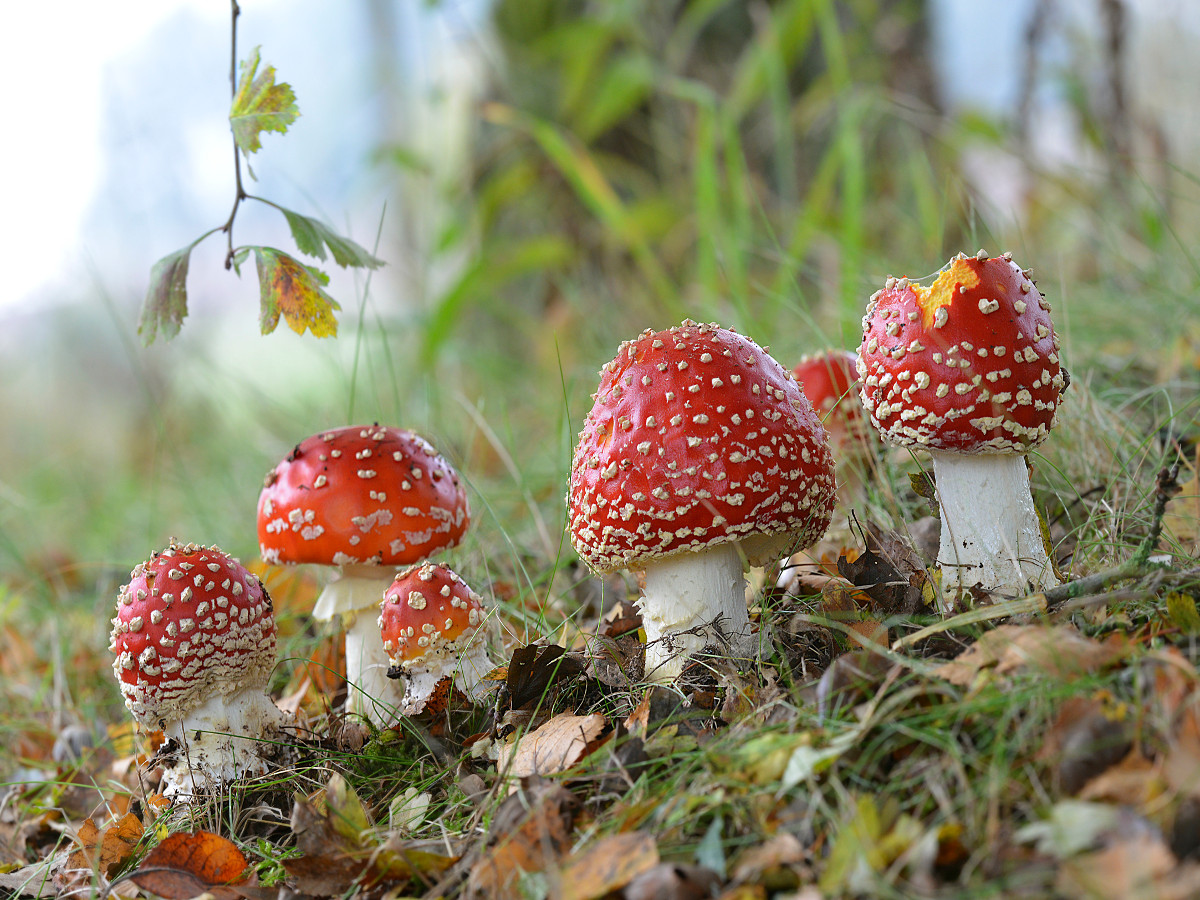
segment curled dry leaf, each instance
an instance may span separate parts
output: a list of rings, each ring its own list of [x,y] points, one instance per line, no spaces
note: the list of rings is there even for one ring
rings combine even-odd
[[[956,685],[969,686],[984,669],[991,669],[999,676],[1032,669],[1054,679],[1065,680],[1103,669],[1127,656],[1133,649],[1129,639],[1116,633],[1102,642],[1085,637],[1072,626],[1002,625],[984,634],[970,647],[955,659],[937,668],[934,673]]]
[[[640,874],[626,887],[624,893],[625,900],[699,900],[716,896],[720,886],[720,876],[711,869],[695,865],[662,863]]]
[[[607,719],[598,713],[582,716],[561,714],[551,719],[532,732],[526,734],[514,744],[499,747],[498,769],[512,776],[547,775],[564,772],[593,750],[608,727]]]

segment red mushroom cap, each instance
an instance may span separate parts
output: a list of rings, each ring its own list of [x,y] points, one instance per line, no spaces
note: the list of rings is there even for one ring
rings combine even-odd
[[[867,424],[858,395],[857,354],[853,351],[837,349],[805,356],[793,369],[792,373],[826,429],[834,445],[866,440]]]
[[[436,551],[457,545],[469,525],[469,505],[455,469],[423,438],[410,431],[376,425],[344,427],[306,438],[268,475],[258,503],[258,533],[262,556],[269,563],[311,563],[329,565],[373,564],[397,566],[415,563]]]
[[[272,603],[258,578],[217,547],[172,544],[132,570],[129,582],[120,591],[110,648],[116,655],[113,667],[127,706],[137,721],[149,725],[179,720],[215,695],[228,694],[253,686],[265,686],[276,659],[276,631]]]
[[[1059,343],[1050,318],[1050,308],[1029,277],[1007,255],[989,259],[983,254],[973,257],[956,255],[928,288],[904,279],[890,279],[872,298],[863,321],[864,336],[859,352],[862,402],[882,436],[894,443],[960,453],[1024,453],[1044,440],[1053,424],[1066,379],[1058,355]]]
[[[720,326],[687,322],[662,332],[649,331],[621,345],[615,358],[602,369],[600,384],[574,453],[568,498],[570,538],[579,553],[596,571],[605,572],[725,542],[739,541],[753,564],[761,564],[790,546],[807,546],[823,533],[831,517],[835,485],[832,459],[825,432],[792,375],[753,341]],[[754,535],[776,536],[770,542],[746,541]]]
[[[379,626],[384,647],[393,665],[399,666],[416,661],[436,649],[459,642],[460,638],[471,635],[483,620],[483,608],[480,598],[458,575],[445,565],[428,563],[409,568],[398,574],[383,596]]]

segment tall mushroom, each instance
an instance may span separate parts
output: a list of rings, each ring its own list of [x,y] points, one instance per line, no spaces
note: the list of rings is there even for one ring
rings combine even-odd
[[[487,651],[482,600],[453,570],[442,564],[424,563],[399,573],[383,595],[378,623],[384,648],[392,665],[392,675],[403,676],[406,685],[401,710],[406,716],[421,713],[441,681],[450,678],[456,688],[473,701],[479,699],[482,679],[493,667]]]
[[[835,487],[833,465],[825,432],[791,374],[754,342],[723,327],[689,322],[625,342],[601,373],[600,385],[574,451],[568,497],[569,534],[579,555],[599,574],[627,567],[644,574],[644,592],[639,602],[647,638],[646,677],[669,682],[681,672],[685,658],[711,644],[728,646],[737,655],[752,653],[752,631],[747,613],[742,561],[763,566],[820,537],[830,521]]]
[[[990,260],[982,250],[974,257],[957,254],[927,288],[905,278],[891,278],[872,298],[865,314],[859,357],[862,401],[879,433],[893,444],[930,450],[942,522],[939,556],[943,589],[950,591],[976,586],[1010,595],[1058,584],[1044,544],[1030,489],[1025,455],[1048,437],[1067,380],[1047,303],[1030,278],[1007,254]]]
[[[469,507],[456,470],[423,438],[408,430],[375,425],[344,427],[306,438],[268,475],[258,503],[258,533],[263,559],[270,564],[313,564],[337,567],[337,573],[318,599],[313,614],[321,622],[340,616],[344,626],[349,694],[346,708],[382,725],[390,719],[403,696],[399,685],[387,678],[388,660],[376,625],[380,600],[399,568],[419,562],[438,550],[456,546],[469,525]]]
[[[265,773],[281,751],[279,743],[284,716],[264,691],[276,658],[276,632],[272,602],[257,577],[216,547],[172,544],[135,568],[119,596],[109,647],[115,655],[113,667],[127,707],[140,726],[161,729],[170,741],[163,791],[168,796],[190,797],[206,786],[218,787],[240,777]]]

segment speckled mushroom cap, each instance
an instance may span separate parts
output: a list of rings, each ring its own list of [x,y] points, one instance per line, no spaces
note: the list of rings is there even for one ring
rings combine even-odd
[[[398,574],[383,596],[379,626],[384,648],[392,664],[403,667],[440,650],[459,646],[467,641],[483,620],[483,610],[480,598],[458,575],[445,565],[427,563],[411,567]]]
[[[639,565],[656,559],[737,540],[753,565],[761,565],[794,547],[808,546],[828,528],[835,489],[832,459],[825,431],[792,375],[756,343],[724,327],[688,322],[661,332],[648,331],[621,345],[615,358],[602,369],[600,383],[574,452],[568,495],[569,534],[578,553],[599,573]]]
[[[257,686],[265,687],[276,658],[276,631],[272,602],[257,577],[217,547],[172,544],[132,570],[129,583],[121,589],[109,647],[116,656],[113,667],[129,710],[138,722],[150,726],[178,720],[213,697]]]
[[[833,441],[836,435],[840,440],[862,440],[867,436],[868,428],[858,395],[857,354],[849,350],[836,349],[807,355],[793,368],[792,373]]]
[[[310,563],[342,566],[359,564],[408,565],[458,543],[469,525],[469,504],[456,472],[426,439],[408,430],[375,425],[344,427],[305,438],[267,477],[258,502],[258,534],[263,559],[269,563]]]
[[[1042,442],[1053,425],[1066,378],[1058,356],[1059,343],[1050,318],[1050,307],[1027,274],[1006,255],[990,259],[982,252],[975,257],[955,256],[928,288],[905,279],[888,279],[886,286],[872,297],[863,320],[864,335],[859,351],[862,402],[881,435],[892,443],[960,453],[1023,453]]]

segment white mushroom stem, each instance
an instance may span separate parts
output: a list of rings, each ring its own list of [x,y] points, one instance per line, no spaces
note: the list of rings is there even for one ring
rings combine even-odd
[[[318,598],[314,608],[314,618],[325,622],[340,615],[344,627],[348,691],[346,709],[348,713],[360,715],[378,726],[387,725],[395,720],[403,694],[403,685],[387,677],[389,661],[383,646],[377,622],[380,601],[395,575],[394,569],[366,566],[344,567]]]
[[[645,678],[649,681],[664,683],[674,680],[681,672],[686,658],[711,645],[728,648],[731,655],[748,657],[753,648],[751,628],[747,610],[742,558],[736,542],[717,544],[701,551],[680,553],[642,565],[645,576],[644,592],[638,603],[646,635]]]
[[[1049,588],[1058,584],[1044,547],[1038,516],[1032,501],[1025,456],[1017,454],[961,454],[935,451],[931,452],[942,523],[938,561],[941,568],[943,593],[949,594],[958,589],[979,585],[988,590],[1010,595],[1023,595],[1028,591]]]
[[[430,648],[425,655],[403,667],[406,684],[402,706],[405,715],[416,715],[422,711],[439,683],[446,678],[453,678],[454,686],[474,703],[479,703],[485,692],[481,687],[484,676],[495,667],[488,654],[483,632],[477,631],[466,636],[469,643],[464,649],[461,644],[462,639]]]
[[[270,767],[267,759],[279,756],[281,731],[285,716],[258,685],[230,694],[213,696],[182,719],[167,723],[163,735],[179,744],[177,761],[166,770],[163,782],[163,794],[168,797],[188,798],[195,794],[213,790],[243,777],[264,774]]]

